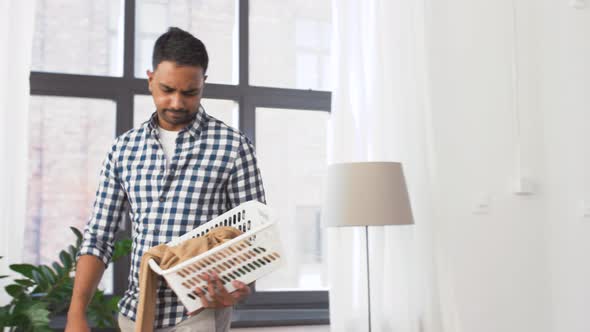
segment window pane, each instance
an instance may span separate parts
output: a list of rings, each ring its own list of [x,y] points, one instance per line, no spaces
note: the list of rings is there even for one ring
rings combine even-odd
[[[256,149],[265,188],[267,203],[278,215],[280,232],[286,257],[285,267],[257,281],[257,289],[264,290],[286,289],[307,290],[326,289],[327,285],[324,257],[325,250],[320,220],[323,184],[323,179],[327,168],[326,145],[326,135],[329,112],[257,108],[256,113]]]
[[[99,0],[91,1],[69,0],[37,0],[32,60],[32,70],[37,71],[110,76],[122,76],[123,42],[123,0]]]
[[[100,168],[115,136],[116,107],[114,102],[103,100],[75,98],[31,96],[29,131],[29,176],[28,180],[25,258],[30,263],[47,264],[59,259],[57,254],[75,241],[75,237],[68,227],[73,226],[82,231],[89,218],[94,202]],[[112,292],[112,273],[105,273],[101,287]]]
[[[154,43],[158,36],[167,31],[168,27],[175,26],[190,32],[204,43],[207,49],[209,56],[208,82],[234,84],[238,81],[237,72],[237,37],[236,0],[188,0],[184,1],[162,0],[137,0],[136,5],[136,25],[135,76],[140,77],[146,77],[146,70],[152,70],[152,52]]]
[[[239,119],[238,110],[238,104],[235,102],[230,100],[202,99],[202,105],[206,112],[208,114],[224,122],[228,125],[237,129],[238,129],[238,123]],[[152,97],[147,95],[136,95],[134,98],[134,127],[136,128],[149,119],[152,113],[155,112],[155,108]]]
[[[264,0],[250,0],[250,81],[252,85],[303,89],[324,90],[330,90],[331,84],[329,80],[330,56],[331,7],[329,0],[292,0],[286,1]]]

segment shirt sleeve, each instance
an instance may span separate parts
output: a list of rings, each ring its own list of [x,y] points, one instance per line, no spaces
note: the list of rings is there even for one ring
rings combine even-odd
[[[115,143],[105,159],[100,173],[98,187],[92,213],[83,233],[83,241],[80,250],[78,254],[78,258],[83,255],[92,255],[97,257],[107,266],[111,259],[113,251],[115,235],[118,229],[120,219],[123,213],[126,196],[121,184],[117,173],[115,155],[117,143]]]
[[[233,208],[248,201],[257,200],[266,204],[264,188],[253,145],[246,137],[241,144],[228,181],[227,193],[229,204],[229,209]]]

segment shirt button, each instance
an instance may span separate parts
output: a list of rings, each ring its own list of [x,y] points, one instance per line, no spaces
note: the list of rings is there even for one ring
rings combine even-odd
[[[160,197],[159,200],[160,202],[164,202],[165,200],[165,198],[164,197]]]

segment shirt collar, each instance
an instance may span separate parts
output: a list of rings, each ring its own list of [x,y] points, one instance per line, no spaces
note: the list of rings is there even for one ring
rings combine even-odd
[[[202,129],[208,121],[208,116],[202,106],[199,106],[198,112],[193,115],[193,121],[184,128],[179,131],[179,135],[183,134],[184,132],[188,131],[190,135],[197,139]],[[157,135],[158,127],[158,119],[157,112],[154,112],[151,116],[149,121],[147,121],[147,126],[151,134],[155,136]]]

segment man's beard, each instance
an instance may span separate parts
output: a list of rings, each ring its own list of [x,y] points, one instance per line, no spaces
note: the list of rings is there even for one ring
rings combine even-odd
[[[191,113],[189,110],[185,109],[164,109],[164,116],[166,117],[166,121],[176,124],[187,124],[191,122],[193,120],[196,113]]]

